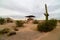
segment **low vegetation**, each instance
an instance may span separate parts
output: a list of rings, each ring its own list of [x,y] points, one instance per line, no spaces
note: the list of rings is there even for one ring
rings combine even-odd
[[[6,18],[7,23],[12,23],[14,21],[10,18]]]
[[[0,34],[5,34],[9,32],[11,30],[7,28],[3,28],[5,29],[0,30]]]
[[[18,31],[18,28],[16,27],[15,26],[14,31]]]
[[[16,34],[16,32],[12,31],[14,32],[10,32],[7,36],[17,35]]]
[[[38,24],[39,23],[38,20],[34,20],[33,22],[34,24]]]
[[[23,21],[16,21],[16,27],[22,27],[24,23]]]
[[[58,20],[52,19],[47,21],[46,21],[40,24],[38,24],[37,29],[38,31],[43,32],[47,32],[52,31],[55,27],[56,29],[57,21]]]
[[[17,35],[16,34],[16,32],[15,31],[11,31],[9,28],[5,28],[1,30],[0,31],[0,35],[4,36],[2,35],[7,34],[7,36]]]
[[[5,23],[5,19],[4,18],[0,18],[0,25],[3,25]]]
[[[60,20],[57,21],[60,23]]]

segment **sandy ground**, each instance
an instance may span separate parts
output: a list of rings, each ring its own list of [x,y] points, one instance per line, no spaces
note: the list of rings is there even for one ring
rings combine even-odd
[[[60,23],[58,23],[57,26],[57,28],[52,31],[48,33],[49,34],[40,40],[60,40]]]
[[[46,33],[42,33],[35,30],[33,29],[36,28],[37,24],[25,24],[24,23],[25,27],[19,28],[18,27],[19,31],[17,31],[17,34],[9,37],[6,36],[2,37],[2,40],[60,40],[60,23],[57,23],[57,28],[50,32]],[[0,27],[4,27],[5,26],[9,28],[13,28],[12,29],[14,28],[12,27],[16,25],[14,23],[10,23],[7,25],[8,24],[2,25],[0,25]]]

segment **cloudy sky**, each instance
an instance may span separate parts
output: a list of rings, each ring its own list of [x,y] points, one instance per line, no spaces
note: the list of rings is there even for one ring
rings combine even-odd
[[[1,16],[4,17],[10,17],[16,19],[24,19],[26,15],[35,15],[36,17],[36,19],[45,19],[44,12],[45,14],[45,8],[44,7],[46,3],[48,7],[49,19],[51,18],[60,19],[60,0],[0,0],[0,18]]]

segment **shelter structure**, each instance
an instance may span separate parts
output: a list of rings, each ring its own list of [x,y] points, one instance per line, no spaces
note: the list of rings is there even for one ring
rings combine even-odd
[[[27,23],[32,23],[34,20],[35,16],[33,15],[24,16],[27,18]]]

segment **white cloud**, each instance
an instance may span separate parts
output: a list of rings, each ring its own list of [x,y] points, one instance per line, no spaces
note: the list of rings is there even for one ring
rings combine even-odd
[[[53,17],[52,15],[55,15],[57,17],[58,13],[60,13],[59,9],[60,10],[60,3],[59,3],[60,0],[2,0],[0,1],[0,14],[1,16],[3,15],[3,16],[5,15],[8,16],[9,15],[11,16],[12,15],[12,17],[15,17],[16,18],[15,16],[18,15],[18,19],[20,16],[30,15],[30,14],[33,14],[33,15],[37,16],[36,18],[44,19],[44,12],[45,12],[45,9],[44,6],[45,6],[45,2],[48,5],[48,11],[49,11],[49,13],[51,16],[49,16],[51,18],[51,16]],[[57,15],[53,14],[56,13]],[[15,16],[14,15],[15,15]]]
[[[13,15],[22,15],[20,16],[27,15],[21,12],[18,12],[16,11],[3,8],[0,8],[0,16],[3,15],[3,16],[6,15],[6,16]]]

